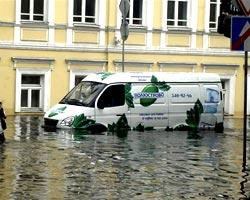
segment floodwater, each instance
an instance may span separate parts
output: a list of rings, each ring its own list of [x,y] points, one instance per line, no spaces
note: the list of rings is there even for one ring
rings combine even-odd
[[[131,131],[126,135],[115,134],[93,135],[83,135],[82,133],[66,131],[46,132],[41,128],[42,122],[42,117],[36,116],[17,116],[8,118],[8,128],[5,133],[6,143],[0,146],[0,200],[17,199],[54,199],[99,199],[103,200],[128,199],[165,199],[173,200],[178,199],[196,199],[200,200],[207,199],[248,199],[250,195],[250,181],[248,165],[250,161],[250,152],[247,148],[247,161],[246,166],[243,162],[242,120],[225,119],[225,132],[221,134],[216,134],[211,131],[200,132],[198,138],[186,132],[167,132],[158,130],[142,132]],[[249,139],[246,146],[250,145]]]

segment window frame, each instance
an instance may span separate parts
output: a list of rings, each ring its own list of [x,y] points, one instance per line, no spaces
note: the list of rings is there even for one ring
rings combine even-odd
[[[39,69],[35,69],[36,67],[31,68],[25,67],[17,67],[16,70],[16,83],[15,102],[15,112],[46,112],[49,108],[50,97],[51,85],[51,69],[49,68]],[[42,98],[40,104],[41,102],[41,108],[39,109],[36,108],[26,109],[25,110],[21,109],[21,79],[23,74],[28,75],[38,75],[42,77],[44,77],[43,78],[42,82],[40,82],[42,91],[41,98]]]
[[[93,0],[91,1],[95,1],[95,14],[92,18],[92,16],[86,16],[86,0],[81,0],[81,15],[74,15],[74,5],[75,7],[74,2],[75,4],[74,0],[71,1],[73,1],[72,12],[71,10],[72,14],[72,22],[75,24],[98,24],[98,12],[99,0]],[[95,19],[94,20],[94,22],[86,22],[86,19],[87,17]],[[75,16],[76,17],[80,17],[81,19],[81,21],[74,21]]]
[[[127,21],[129,25],[136,26],[143,26],[144,24],[145,18],[144,20],[145,16],[144,18],[145,13],[144,15],[145,11],[145,4],[146,4],[145,0],[141,0],[142,3],[141,10],[142,8],[141,13],[141,18],[134,18],[134,0],[129,0],[130,2],[130,7],[128,15],[126,17],[126,21]],[[134,23],[134,21],[141,21],[141,23]]]
[[[27,90],[28,91],[27,98],[27,107],[22,107],[22,98],[20,99],[21,103],[20,105],[21,111],[29,110],[34,109],[42,110],[42,99],[43,85],[44,79],[43,75],[34,75],[39,77],[39,84],[23,84],[21,81],[21,97],[22,97],[22,92],[23,90]],[[39,92],[39,106],[37,107],[32,107],[32,91],[35,91],[33,90],[38,90]],[[27,74],[23,73],[22,75],[21,73],[21,80],[23,76],[35,76],[31,74]]]
[[[190,14],[191,8],[191,3],[193,3],[189,0],[167,0],[166,3],[166,12],[167,12],[165,21],[166,27],[171,28],[188,28],[190,27],[191,13]],[[179,17],[179,2],[185,2],[187,3],[186,10],[186,19],[178,19]],[[173,2],[174,2],[174,18],[172,19],[168,19],[168,5],[170,1]],[[186,25],[179,25],[177,24],[181,22],[186,22]],[[168,22],[171,21],[173,22],[173,25],[168,25]]]
[[[209,0],[209,13],[208,22],[208,26],[209,30],[217,30],[218,24],[218,19],[220,11],[220,0]],[[215,10],[215,14],[214,19],[215,17],[215,22],[211,21],[211,5],[215,5],[216,6]],[[215,26],[216,27],[211,27],[211,24],[214,24]]]
[[[22,13],[22,0],[20,0],[20,20],[23,22],[47,22],[48,20],[48,0],[43,0],[43,14],[35,14],[34,11],[34,1],[36,0],[29,0],[30,4],[29,11],[29,13]],[[33,18],[37,16],[42,16],[43,18],[43,20],[39,20]],[[22,19],[22,16],[29,16],[29,19]]]

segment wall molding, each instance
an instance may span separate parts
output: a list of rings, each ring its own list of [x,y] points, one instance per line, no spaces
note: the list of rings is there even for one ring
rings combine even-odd
[[[65,59],[65,63],[67,64],[67,70],[70,71],[71,69],[71,65],[81,65],[85,66],[83,65],[94,66],[98,66],[102,67],[102,70],[105,71],[107,70],[105,70],[106,68],[107,63],[108,65],[108,61],[106,60],[89,60],[73,59]]]
[[[38,57],[11,57],[11,60],[15,63],[44,63],[51,64],[55,62],[55,59],[54,58]]]
[[[226,67],[233,67],[237,68],[241,66],[238,64],[228,64],[222,63],[224,64],[220,63],[201,63],[202,68],[203,67],[207,67],[205,68],[210,67],[219,67],[217,68]]]

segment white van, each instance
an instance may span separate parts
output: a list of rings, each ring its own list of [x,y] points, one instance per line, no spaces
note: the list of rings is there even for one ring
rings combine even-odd
[[[192,121],[197,124],[199,128],[215,128],[219,130],[223,130],[223,113],[222,88],[219,76],[217,74],[201,73],[183,73],[145,72],[139,73],[135,72],[127,73],[111,73],[105,72],[103,73],[91,74],[86,77],[74,88],[56,105],[52,107],[49,111],[44,114],[44,127],[69,128],[77,128],[98,130],[105,131],[113,124],[117,123],[119,119],[124,118],[131,129],[139,126],[145,127],[174,129],[185,126],[193,126]]]

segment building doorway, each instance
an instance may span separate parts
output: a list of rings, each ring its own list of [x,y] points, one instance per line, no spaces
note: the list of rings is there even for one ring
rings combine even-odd
[[[229,115],[230,113],[230,102],[229,104],[230,100],[229,102],[230,96],[230,79],[221,79],[222,87],[222,94],[224,106],[224,115]]]

